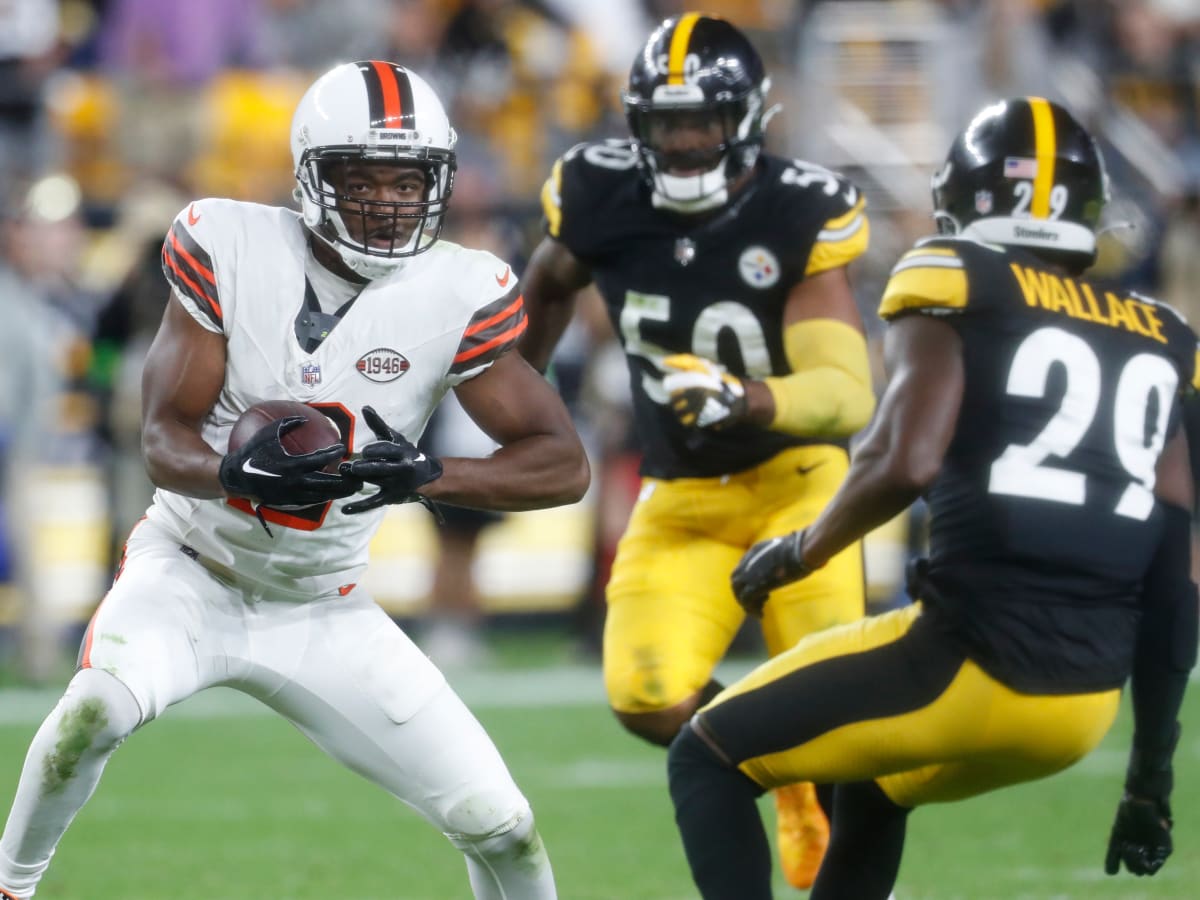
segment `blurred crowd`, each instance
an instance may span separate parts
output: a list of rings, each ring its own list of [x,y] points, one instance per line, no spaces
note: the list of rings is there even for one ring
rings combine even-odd
[[[555,158],[577,142],[627,133],[618,95],[634,55],[654,23],[693,4],[651,0],[10,0],[0,4],[0,304],[6,328],[0,329],[0,471],[7,515],[0,518],[0,584],[22,585],[20,515],[39,506],[25,475],[27,465],[98,466],[105,472],[109,558],[149,498],[138,454],[140,364],[167,298],[158,252],[169,221],[191,198],[217,195],[290,206],[293,180],[287,130],[294,105],[313,77],[338,61],[384,57],[409,66],[434,83],[460,136],[458,176],[446,236],[493,250],[519,268],[540,233],[539,189]],[[1101,264],[1108,274],[1162,297],[1200,323],[1200,0],[709,0],[703,11],[727,17],[746,30],[766,58],[781,113],[768,131],[768,148],[847,171],[869,194],[873,245],[855,287],[868,324],[887,270],[914,237],[929,232],[928,181],[956,130],[988,98],[1034,93],[1064,101],[1103,140],[1116,195]],[[598,580],[637,481],[625,415],[624,368],[601,315],[586,315],[561,349],[557,375],[598,458]]]

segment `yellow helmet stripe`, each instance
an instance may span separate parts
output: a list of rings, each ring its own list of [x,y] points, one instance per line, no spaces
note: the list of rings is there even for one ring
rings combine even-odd
[[[684,66],[692,31],[701,14],[692,12],[682,15],[677,23],[671,40],[668,59],[668,74],[667,83],[673,85],[680,85],[684,83]]]
[[[1035,138],[1035,149],[1037,164],[1030,210],[1034,218],[1048,218],[1050,213],[1050,194],[1054,184],[1056,153],[1056,134],[1052,110],[1046,99],[1038,97],[1029,97],[1028,101],[1032,110]]]

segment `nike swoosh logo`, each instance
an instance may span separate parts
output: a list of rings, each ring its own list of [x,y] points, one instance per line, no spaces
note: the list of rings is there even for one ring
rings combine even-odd
[[[506,269],[503,276],[497,275],[494,276],[499,286],[504,288],[508,284],[511,274],[511,268],[506,266]]]
[[[796,468],[797,474],[806,475],[825,464],[825,460],[808,466],[797,466]]]
[[[248,459],[243,462],[242,471],[248,474],[265,476],[270,477],[282,477],[277,473],[262,470],[253,465],[249,459]]]
[[[201,216],[194,212],[194,204],[190,204],[188,212],[188,225],[194,226],[199,220]]]

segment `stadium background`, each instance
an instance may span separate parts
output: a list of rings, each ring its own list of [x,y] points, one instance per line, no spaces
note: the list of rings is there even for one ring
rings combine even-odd
[[[641,0],[11,0],[0,7],[0,453],[4,471],[0,533],[0,685],[19,686],[0,695],[0,794],[16,776],[21,752],[54,689],[66,679],[81,629],[108,585],[121,542],[150,497],[137,450],[140,363],[167,298],[157,256],[166,226],[192,198],[215,195],[288,205],[293,184],[287,132],[293,105],[314,76],[338,61],[378,57],[409,65],[434,82],[460,135],[459,170],[446,236],[495,251],[519,269],[541,233],[537,193],[553,159],[577,141],[626,133],[618,96],[629,62],[654,22],[691,4]],[[873,308],[890,265],[915,237],[930,231],[928,180],[956,130],[988,99],[1034,92],[1066,102],[1102,140],[1115,185],[1100,265],[1106,273],[1169,301],[1200,323],[1200,2],[1196,0],[892,0],[888,2],[711,1],[700,6],[745,28],[767,60],[780,113],[769,129],[769,148],[846,171],[869,194],[872,250],[853,270],[856,293],[873,339],[879,336]],[[625,762],[584,777],[641,795],[661,793],[660,759],[607,720],[594,651],[606,565],[637,487],[623,361],[594,302],[569,332],[553,369],[593,457],[594,487],[576,507],[509,516],[485,532],[474,568],[495,637],[489,672],[463,674],[467,699],[482,696],[484,722],[521,746],[546,730],[609,747]],[[369,587],[390,613],[415,625],[426,612],[436,534],[428,513],[416,506],[393,508],[374,545]],[[941,875],[905,865],[915,896],[1144,896],[1081,876],[1056,888],[967,877],[940,894]],[[872,535],[866,554],[872,604],[896,603],[903,560],[920,541],[919,510]],[[630,859],[652,844],[671,851],[662,888],[571,890],[564,897],[686,896],[688,884],[670,831],[642,840],[624,833]],[[1055,795],[1068,808],[1100,794],[1096,815],[1105,820],[1119,784],[1121,734],[1117,734],[1091,774],[1110,781],[1106,794],[1066,779]],[[527,704],[487,701],[490,677],[521,679],[526,671],[560,681],[571,698],[538,689]],[[248,715],[236,701],[220,700],[211,714],[296,753],[296,738]],[[1145,896],[1184,896],[1200,870],[1179,864]],[[963,846],[989,822],[988,805],[979,814],[955,813]],[[1181,755],[1181,790],[1193,792],[1199,752],[1194,739]],[[326,896],[298,887],[247,889],[246,897]],[[69,838],[74,855],[114,823],[105,819],[90,838]],[[660,797],[646,821],[672,828]],[[950,868],[982,872],[974,849]],[[192,742],[186,724],[156,740]],[[87,896],[166,896],[152,888]],[[46,896],[83,896],[50,881]],[[1049,850],[1037,831],[1021,844]],[[740,647],[749,661],[758,650],[749,636]]]

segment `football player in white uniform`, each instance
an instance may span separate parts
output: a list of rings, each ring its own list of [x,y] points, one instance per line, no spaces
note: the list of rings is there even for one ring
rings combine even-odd
[[[438,240],[453,184],[455,135],[433,90],[399,64],[371,61],[339,65],[314,82],[295,111],[291,139],[302,212],[220,199],[198,200],[179,214],[166,238],[162,257],[172,296],[144,370],[144,449],[147,468],[158,489],[146,517],[131,534],[119,573],[89,626],[75,677],[32,741],[0,846],[0,898],[30,899],[63,833],[93,791],[112,752],[131,732],[197,691],[220,684],[242,690],[282,714],[328,754],[416,809],[463,852],[476,898],[555,897],[553,875],[530,809],[487,734],[436,669],[357,583],[366,565],[367,545],[389,504],[429,499],[507,511],[577,501],[588,486],[588,463],[568,415],[554,390],[512,349],[525,328],[523,302],[512,269],[492,255]],[[344,443],[306,455],[288,456],[279,439],[300,420],[274,421],[235,451],[226,452],[232,424],[254,402],[288,398],[312,404],[338,425]],[[470,415],[501,447],[487,459],[433,459],[413,446],[443,394],[452,389]]]

